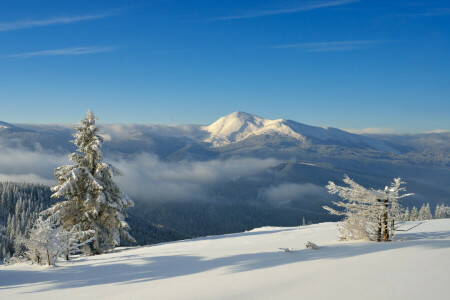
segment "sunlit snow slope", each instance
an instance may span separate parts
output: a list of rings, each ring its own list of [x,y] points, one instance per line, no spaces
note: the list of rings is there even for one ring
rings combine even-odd
[[[412,230],[397,235],[398,241],[388,243],[338,242],[335,222],[302,227],[286,228],[265,227],[244,233],[210,237],[137,248],[119,249],[114,253],[86,258],[80,258],[70,262],[59,262],[59,266],[50,268],[20,264],[9,266],[0,266],[0,299],[252,299],[449,299],[450,291],[449,277],[450,273],[450,220],[434,220],[425,222]],[[307,241],[313,241],[321,247],[317,251],[306,249],[304,245]],[[293,248],[293,252],[281,252],[279,248]],[[409,228],[419,222],[410,222],[402,228]]]

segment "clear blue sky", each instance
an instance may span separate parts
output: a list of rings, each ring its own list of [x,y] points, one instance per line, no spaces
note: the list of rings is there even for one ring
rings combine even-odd
[[[389,128],[401,132],[416,132],[450,128],[450,1],[376,1],[326,0],[322,1],[266,0],[257,1],[239,0],[69,1],[0,1],[0,120],[15,123],[76,123],[90,107],[104,123],[207,124],[226,114],[239,110],[253,113],[266,118],[289,118],[306,124],[344,128]]]

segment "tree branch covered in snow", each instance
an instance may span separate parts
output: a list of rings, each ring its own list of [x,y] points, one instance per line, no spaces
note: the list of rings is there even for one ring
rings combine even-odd
[[[396,224],[397,221],[403,219],[403,210],[397,200],[413,194],[399,194],[407,189],[401,186],[404,182],[399,178],[394,179],[389,188],[386,186],[384,190],[367,189],[357,183],[345,175],[343,181],[349,186],[339,186],[330,181],[326,187],[331,194],[336,194],[344,200],[332,202],[340,209],[336,209],[326,206],[322,207],[332,214],[337,215],[346,216],[340,226],[339,230],[341,239],[351,240],[358,239],[377,241],[388,241],[393,238]]]
[[[131,242],[135,241],[128,232],[130,228],[125,220],[126,216],[125,210],[135,204],[124,194],[113,180],[113,176],[120,174],[119,170],[102,161],[102,155],[100,150],[103,139],[98,134],[98,128],[95,124],[96,118],[90,109],[79,125],[75,127],[77,131],[74,135],[75,139],[73,142],[78,148],[77,152],[73,153],[69,156],[74,165],[61,166],[55,170],[54,174],[60,184],[52,187],[53,197],[66,197],[66,201],[58,203],[46,211],[46,215],[61,222],[61,226],[67,231],[73,231],[75,226],[79,231],[86,232],[92,230],[95,234],[91,237],[92,245],[92,253],[97,254],[119,245],[121,237]]]

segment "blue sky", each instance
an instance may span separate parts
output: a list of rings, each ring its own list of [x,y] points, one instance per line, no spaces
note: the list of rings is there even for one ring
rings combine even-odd
[[[76,123],[90,107],[103,123],[207,124],[226,114],[239,110],[270,118],[286,118],[312,125],[359,129],[366,128],[384,128],[398,132],[422,132],[437,129],[450,129],[450,3],[446,1],[385,1],[329,0],[317,1],[179,0],[128,1],[4,1],[0,2],[0,120],[15,123]]]

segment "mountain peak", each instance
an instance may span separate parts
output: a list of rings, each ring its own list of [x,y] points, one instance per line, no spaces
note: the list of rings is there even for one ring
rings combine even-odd
[[[336,128],[326,127],[317,127],[299,123],[291,120],[279,119],[272,120],[263,118],[242,111],[238,111],[222,117],[212,124],[202,128],[210,135],[203,141],[211,144],[212,147],[218,147],[241,141],[251,136],[264,135],[277,135],[297,140],[303,143],[307,141],[318,144],[333,144],[347,146],[351,145],[357,147],[364,148],[366,147],[382,151],[393,152],[397,151],[387,145],[383,141],[367,137],[349,133]]]
[[[3,131],[11,133],[24,132],[29,132],[33,130],[28,130],[14,125],[3,121],[0,121],[0,130]]]
[[[258,135],[270,133],[277,133],[293,137],[297,139],[303,140],[304,137],[293,131],[290,127],[285,124],[285,120],[281,119],[274,120],[266,119],[242,111],[238,111],[222,117],[212,124],[204,128],[211,134],[205,141],[210,143],[215,147],[221,146],[240,141],[252,135]]]
[[[226,118],[230,118],[247,119],[251,119],[256,118],[263,119],[257,116],[246,112],[241,111],[237,111],[223,117]]]
[[[13,125],[3,121],[0,121],[0,128],[12,128],[17,127]]]

